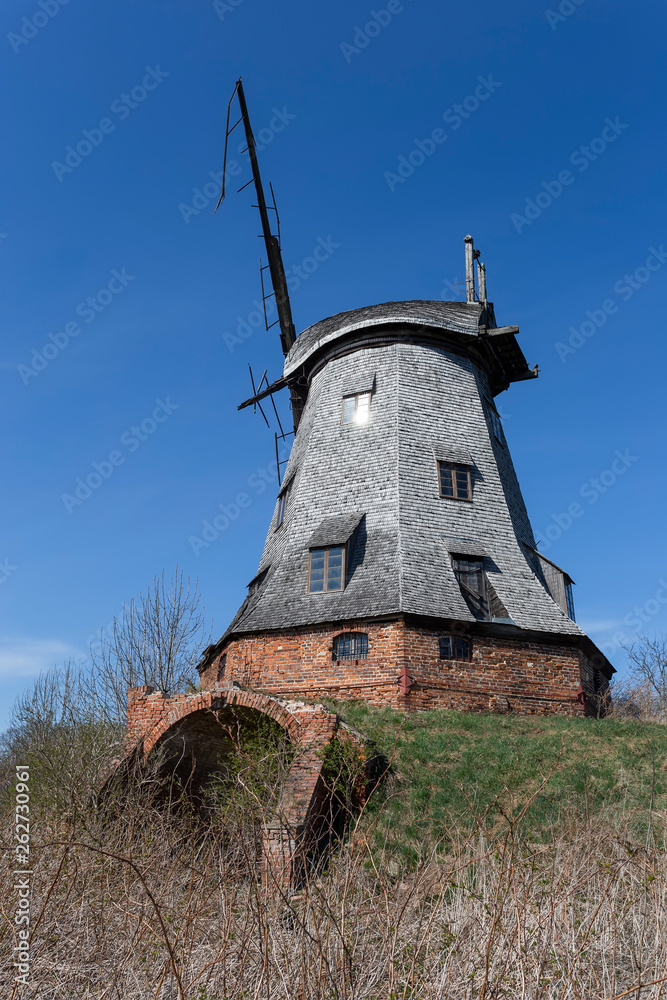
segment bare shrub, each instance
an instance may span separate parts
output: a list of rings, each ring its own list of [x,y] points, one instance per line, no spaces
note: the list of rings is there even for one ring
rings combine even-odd
[[[167,583],[164,574],[155,579],[151,588],[125,608],[109,634],[102,633],[98,651],[91,651],[90,663],[69,663],[46,671],[36,680],[31,690],[16,700],[8,730],[0,737],[0,770],[2,786],[7,787],[9,769],[15,761],[30,765],[36,791],[33,808],[43,805],[60,813],[87,808],[88,800],[110,768],[112,761],[124,755],[128,687],[148,684],[170,694],[199,682],[195,667],[208,638],[198,590],[177,570]]]
[[[55,667],[39,676],[30,691],[18,698],[14,707],[9,728],[0,738],[0,759],[5,773],[16,762],[30,766],[36,791],[32,809],[39,807],[53,810],[59,814],[70,809],[85,808],[89,794],[108,772],[112,758],[123,752],[122,745],[125,730],[123,726],[100,713],[97,704],[89,698],[89,679],[83,666],[69,662],[61,667]]]
[[[629,679],[614,686],[614,699],[620,698],[619,711],[636,717],[664,723],[667,722],[667,638],[663,635],[657,634],[652,638],[641,635],[636,642],[625,648],[629,659]]]
[[[127,690],[132,687],[149,685],[169,696],[188,687],[196,687],[199,681],[196,665],[209,638],[197,585],[192,585],[177,568],[173,577],[167,583],[163,572],[147,592],[124,608],[120,619],[115,619],[110,636],[102,632],[98,650],[91,650],[92,663],[90,693],[100,710],[114,721],[124,723],[127,710]]]

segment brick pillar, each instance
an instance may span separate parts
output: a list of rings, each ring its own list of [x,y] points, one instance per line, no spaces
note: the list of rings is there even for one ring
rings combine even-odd
[[[266,826],[263,837],[261,865],[261,875],[263,884],[269,889],[276,888],[286,892],[295,887],[298,880],[296,865],[298,850],[298,841],[297,832],[280,823],[274,823]]]

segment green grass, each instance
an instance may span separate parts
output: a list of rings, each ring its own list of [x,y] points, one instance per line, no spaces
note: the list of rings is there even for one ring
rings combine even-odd
[[[375,825],[375,842],[410,857],[418,856],[439,840],[449,841],[474,828],[476,813],[495,832],[517,817],[532,795],[536,795],[517,828],[532,839],[543,841],[567,832],[578,820],[595,818],[625,825],[629,836],[645,838],[650,819],[652,839],[663,837],[667,784],[667,727],[654,724],[569,718],[486,715],[442,710],[409,714],[348,701],[334,706],[343,719],[372,739],[391,764],[391,772],[381,791],[370,799],[363,822]]]

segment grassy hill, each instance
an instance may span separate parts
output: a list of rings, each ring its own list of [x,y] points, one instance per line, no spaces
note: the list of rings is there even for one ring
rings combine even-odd
[[[31,793],[31,906],[30,983],[22,997],[79,1000],[112,995],[134,1000],[160,996],[181,1000],[288,1000],[499,1000],[503,998],[621,1000],[629,995],[661,1000],[667,980],[667,857],[663,844],[667,762],[667,727],[607,720],[481,715],[439,711],[406,715],[357,703],[334,706],[346,721],[372,738],[390,764],[387,779],[369,801],[350,836],[335,844],[328,862],[293,893],[278,885],[262,885],[256,850],[263,828],[255,791],[271,777],[265,745],[256,759],[245,747],[239,782],[218,802],[213,823],[186,809],[165,809],[163,799],[148,797],[143,781],[127,791],[116,813],[90,810],[86,780],[105,744],[103,729],[92,740],[84,725],[70,733],[32,734]],[[9,864],[0,871],[0,890],[9,918],[0,924],[0,979],[9,983],[14,975],[16,880]],[[6,797],[1,829],[13,830],[13,799]],[[60,785],[60,795],[46,794],[47,774]],[[11,832],[0,845],[9,853]]]
[[[482,715],[442,710],[411,714],[374,708],[362,703],[339,703],[334,707],[346,721],[372,739],[390,763],[390,772],[382,790],[369,801],[364,822],[373,826],[375,842],[415,860],[440,840],[458,837],[480,822],[495,833],[509,821],[518,822],[522,833],[539,842],[564,835],[569,827],[582,819],[613,817],[614,828],[624,827],[629,838],[645,840],[650,825],[652,842],[663,839],[667,786],[667,727],[655,724],[577,718]]]

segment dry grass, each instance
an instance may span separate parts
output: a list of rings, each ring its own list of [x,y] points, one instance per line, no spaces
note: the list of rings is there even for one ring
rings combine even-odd
[[[74,811],[56,816],[51,806],[34,816],[31,984],[12,991],[13,899],[11,873],[4,871],[0,888],[4,918],[0,932],[0,971],[8,998],[98,998],[198,1000],[390,1000],[396,998],[451,1000],[632,997],[647,1000],[667,995],[667,893],[664,846],[650,834],[638,842],[633,818],[612,805],[578,818],[552,842],[533,841],[522,819],[554,775],[549,772],[521,805],[501,810],[506,818],[487,827],[490,813],[475,815],[472,804],[469,825],[448,829],[444,840],[427,848],[409,868],[399,853],[376,845],[383,811],[357,817],[344,844],[336,845],[330,864],[290,898],[273,886],[262,886],[253,852],[262,816],[238,794],[225,798],[212,824],[204,824],[194,813],[166,811],[137,794],[129,796],[116,820]],[[4,814],[1,830],[10,830],[11,815]],[[237,836],[245,820],[247,836]]]

